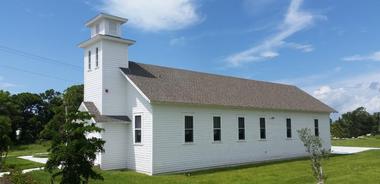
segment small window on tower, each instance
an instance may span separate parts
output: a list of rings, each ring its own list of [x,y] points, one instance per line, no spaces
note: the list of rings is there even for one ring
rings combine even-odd
[[[99,48],[96,48],[96,68],[100,67],[99,66]]]
[[[116,36],[117,32],[117,24],[114,22],[110,22],[109,25],[109,31],[111,34],[115,34]]]
[[[98,24],[96,24],[95,29],[96,34],[98,34],[100,31],[100,25]]]
[[[88,69],[91,70],[91,51],[88,51]]]

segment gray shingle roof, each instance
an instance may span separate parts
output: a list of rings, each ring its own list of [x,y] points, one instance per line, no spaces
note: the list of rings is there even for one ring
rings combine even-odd
[[[114,116],[104,115],[100,115],[100,113],[97,108],[93,102],[83,102],[87,109],[89,114],[93,116],[94,120],[97,122],[131,122],[130,118],[127,116]]]
[[[231,107],[249,108],[273,110],[308,111],[309,112],[334,112],[336,111],[295,86],[260,81],[237,78],[191,71],[139,63],[133,62],[129,62],[129,68],[121,68],[122,72],[129,77],[148,98],[153,103],[157,102],[162,103],[177,103],[207,105],[213,105]]]

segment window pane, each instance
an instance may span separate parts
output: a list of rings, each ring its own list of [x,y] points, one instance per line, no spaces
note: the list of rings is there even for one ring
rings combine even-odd
[[[238,120],[238,127],[240,128],[244,128],[245,126],[245,122],[244,124],[245,120],[244,122],[244,117],[239,117]]]
[[[286,127],[287,125],[286,129],[287,127],[287,138],[291,138],[292,137],[291,132],[291,120],[289,117],[286,122]]]
[[[266,139],[266,135],[265,124],[265,118],[260,118],[260,138],[262,139]]]
[[[185,142],[193,142],[193,130],[185,130]]]
[[[141,128],[141,116],[135,116],[135,128]]]
[[[245,130],[243,129],[239,129],[239,140],[244,140],[245,138]]]
[[[214,141],[220,141],[221,139],[221,130],[219,129],[215,129],[214,132]]]
[[[262,139],[266,139],[266,134],[265,129],[261,129],[260,132],[260,138]]]
[[[213,117],[213,127],[216,128],[221,128],[221,118],[219,117]]]
[[[315,119],[314,121],[315,135],[315,136],[319,136],[319,126],[318,119]]]
[[[135,141],[136,143],[140,143],[141,141],[141,130],[135,130]]]
[[[193,117],[191,116],[185,116],[185,129],[192,129],[193,127]]]
[[[88,51],[88,69],[91,69],[91,51]]]
[[[99,59],[98,54],[99,50],[100,49],[96,48],[96,67],[98,67],[98,63]]]
[[[291,129],[288,129],[287,132],[287,138],[291,138]]]
[[[260,127],[261,129],[265,129],[265,118],[260,118]]]

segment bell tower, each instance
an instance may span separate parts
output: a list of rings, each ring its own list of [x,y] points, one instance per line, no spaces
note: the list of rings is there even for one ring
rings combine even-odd
[[[101,114],[102,115],[126,115],[126,80],[120,71],[120,67],[128,68],[128,47],[134,44],[136,41],[122,38],[122,25],[127,22],[127,19],[107,14],[101,13],[90,20],[85,24],[91,31],[90,39],[79,44],[79,47],[84,49],[84,101],[94,103]]]

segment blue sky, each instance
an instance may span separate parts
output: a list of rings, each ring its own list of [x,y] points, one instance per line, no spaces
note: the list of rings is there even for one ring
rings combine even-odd
[[[107,0],[83,1],[79,0],[49,1],[36,0],[32,1],[6,0],[1,2],[0,11],[0,88],[15,93],[26,91],[39,92],[52,88],[61,91],[70,85],[82,83],[83,52],[76,44],[89,38],[89,31],[85,28],[84,23],[101,11],[125,17],[130,20],[123,28],[124,37],[138,41],[129,49],[129,58],[134,61],[220,74],[296,85],[341,112],[352,110],[359,106],[364,106],[371,112],[380,111],[380,26],[378,18],[380,14],[380,0],[369,0],[360,2],[353,0],[338,1],[330,0],[319,1],[305,0],[156,0],[149,1],[135,0]]]

